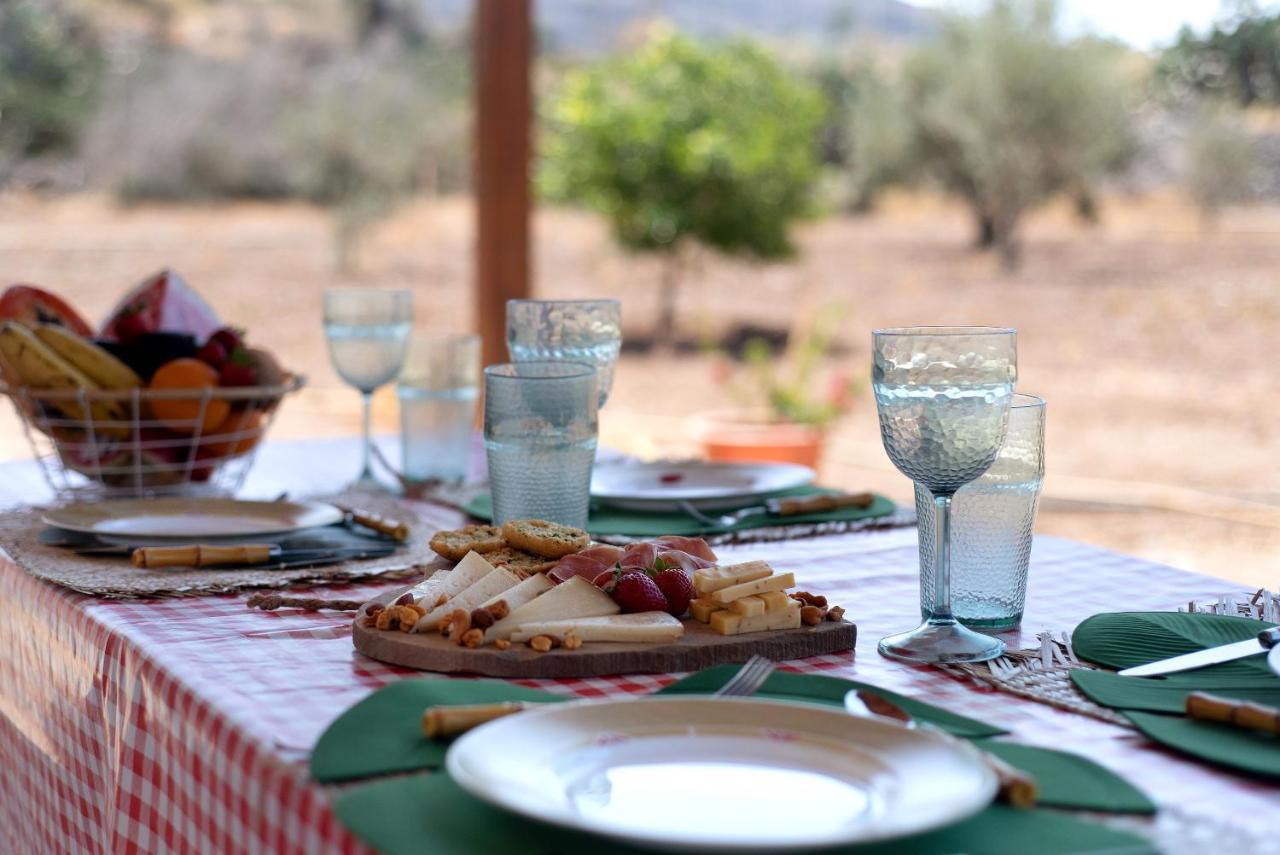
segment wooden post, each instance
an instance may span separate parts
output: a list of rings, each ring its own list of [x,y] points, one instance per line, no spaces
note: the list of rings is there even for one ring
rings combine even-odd
[[[505,304],[508,299],[530,296],[530,197],[529,174],[531,143],[531,0],[476,0],[474,28],[474,162],[473,181],[477,216],[474,294],[477,328],[483,339],[483,357],[485,365],[509,361],[505,345]]]

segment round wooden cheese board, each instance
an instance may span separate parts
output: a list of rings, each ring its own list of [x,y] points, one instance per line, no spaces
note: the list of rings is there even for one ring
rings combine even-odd
[[[775,662],[853,650],[857,635],[857,625],[847,621],[825,621],[817,626],[723,636],[693,618],[684,620],[685,633],[676,643],[654,644],[599,642],[585,644],[577,650],[556,649],[541,654],[520,643],[502,651],[491,645],[474,649],[453,644],[437,633],[406,633],[363,626],[364,607],[352,625],[355,650],[378,661],[415,669],[448,673],[467,673],[510,678],[551,678],[597,676],[630,673],[696,671],[713,665],[742,662],[759,653]],[[398,598],[407,588],[378,596],[369,602],[386,605]]]

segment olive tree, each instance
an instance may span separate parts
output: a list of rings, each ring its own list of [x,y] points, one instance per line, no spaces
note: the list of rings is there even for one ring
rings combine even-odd
[[[541,146],[540,188],[546,198],[578,204],[603,214],[620,246],[633,251],[658,253],[664,258],[657,337],[669,340],[674,327],[680,268],[687,247],[697,244],[719,252],[761,259],[780,259],[794,253],[787,227],[808,212],[819,169],[818,133],[823,111],[821,96],[810,83],[784,69],[764,50],[746,40],[704,45],[665,31],[651,38],[634,53],[568,72],[548,106]]]

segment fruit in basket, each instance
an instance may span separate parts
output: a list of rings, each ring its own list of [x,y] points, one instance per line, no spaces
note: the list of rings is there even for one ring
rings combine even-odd
[[[142,379],[130,367],[96,343],[61,326],[53,324],[41,324],[34,329],[37,338],[64,359],[82,372],[102,388],[111,390],[136,388],[143,385]]]
[[[196,357],[220,372],[227,361],[229,353],[222,343],[212,337],[197,352]]]
[[[218,387],[218,372],[198,359],[186,357],[169,361],[157,369],[148,386],[150,390],[176,391],[180,390],[192,392],[192,396],[188,398],[154,399],[150,401],[151,410],[159,421],[174,432],[188,434],[197,433],[210,434],[226,421],[230,411],[230,404],[227,400],[199,395],[202,390]]]
[[[197,455],[198,459],[207,460],[228,459],[240,456],[249,452],[258,444],[265,429],[265,415],[262,411],[252,410],[244,410],[236,412],[232,412],[218,428],[216,433],[201,439]]]
[[[257,383],[262,386],[273,387],[285,385],[287,374],[272,354],[260,348],[247,348],[247,353],[257,371]]]
[[[155,332],[141,335],[126,343],[98,339],[96,343],[129,366],[145,381],[149,381],[160,366],[176,359],[197,357],[198,350],[195,337],[185,333]]]
[[[111,341],[133,342],[146,333],[164,332],[189,334],[202,342],[222,326],[214,310],[173,270],[165,270],[152,276],[134,289],[116,306],[102,326],[98,337]]]
[[[219,373],[219,384],[225,387],[250,387],[258,385],[258,373],[251,357],[246,349],[242,347],[234,351],[225,363]]]
[[[0,362],[3,366],[5,376],[15,385],[32,390],[100,390],[95,382],[45,344],[28,328],[17,322],[10,320],[0,325]],[[94,422],[118,421],[125,417],[125,408],[118,402],[97,401],[89,403],[87,412],[81,401],[69,400],[41,401],[43,405],[67,418],[84,421],[90,414]],[[128,428],[117,426],[95,426],[96,430],[106,436],[127,434]]]
[[[58,324],[86,338],[92,337],[92,330],[76,311],[60,298],[53,294],[33,286],[19,284],[10,286],[0,296],[0,320],[11,320],[30,328],[43,323]]]

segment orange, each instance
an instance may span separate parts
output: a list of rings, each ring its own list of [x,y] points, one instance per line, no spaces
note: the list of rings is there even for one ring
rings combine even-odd
[[[238,412],[234,412],[220,425],[215,434],[202,439],[198,455],[201,459],[223,459],[237,457],[246,453],[255,447],[261,439],[263,431],[264,415],[261,411],[244,410]]]
[[[218,373],[206,363],[193,358],[179,358],[163,364],[154,374],[149,384],[149,390],[191,390],[191,398],[178,398],[150,401],[150,407],[155,416],[164,426],[177,433],[193,434],[198,430],[204,435],[216,430],[227,419],[230,412],[230,401],[213,398],[208,399],[201,418],[202,396],[198,394],[202,389],[218,387]]]

